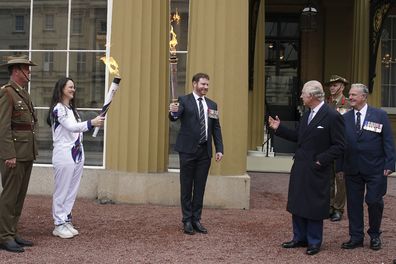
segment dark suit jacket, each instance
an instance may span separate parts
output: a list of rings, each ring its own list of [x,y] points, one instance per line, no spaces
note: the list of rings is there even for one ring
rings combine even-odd
[[[343,116],[345,121],[346,131],[346,149],[344,157],[343,171],[348,175],[361,173],[366,174],[382,174],[384,169],[395,171],[395,152],[392,132],[386,111],[368,106],[367,112],[364,121],[369,121],[383,125],[381,134],[363,129],[357,134],[355,127],[355,114],[353,110],[350,111]]]
[[[312,120],[308,126],[308,121],[309,111],[302,116],[299,126],[296,130],[292,130],[280,125],[276,131],[276,135],[292,141],[297,142],[297,149],[294,156],[294,162],[291,170],[288,195],[287,210],[295,215],[309,219],[318,220],[328,218],[329,214],[330,194],[330,180],[333,162],[337,157],[341,157],[345,146],[344,135],[344,121],[341,115],[325,103]],[[316,164],[316,160],[320,162],[320,166]]]
[[[197,151],[200,134],[199,111],[193,94],[192,93],[179,97],[179,112],[173,117],[169,112],[169,118],[172,122],[180,119],[181,125],[176,142],[175,148],[176,152],[193,153]],[[223,151],[222,134],[219,119],[216,119],[208,117],[207,146],[209,157],[212,157],[212,137],[216,151],[217,152],[225,153]],[[217,104],[213,101],[206,97],[205,98],[208,109],[217,110]]]

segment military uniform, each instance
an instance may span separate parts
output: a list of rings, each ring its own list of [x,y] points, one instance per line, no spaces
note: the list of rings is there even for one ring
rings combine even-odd
[[[37,119],[29,93],[15,82],[11,81],[0,88],[0,169],[3,188],[0,199],[0,243],[15,239],[17,232],[17,224],[20,217],[27,190],[33,163],[37,154],[37,146],[35,132],[36,131]],[[13,169],[5,165],[5,161],[16,157],[16,165]]]
[[[336,160],[335,170],[331,178],[330,193],[330,215],[337,211],[342,214],[343,214],[346,198],[345,179],[336,177],[335,173],[338,172],[337,166],[337,162]],[[336,99],[332,101],[332,98],[328,98],[328,104],[336,110],[342,115],[351,109],[349,99],[342,94]]]

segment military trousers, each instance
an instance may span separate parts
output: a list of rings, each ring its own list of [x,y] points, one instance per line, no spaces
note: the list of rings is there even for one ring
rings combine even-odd
[[[344,210],[346,199],[346,197],[345,176],[341,178],[336,177],[335,173],[333,173],[331,177],[330,190],[330,214],[335,212],[336,211],[340,212],[342,214]]]
[[[3,188],[0,197],[0,244],[8,240],[14,239],[17,233],[17,224],[21,215],[22,210],[28,187],[33,164],[33,161],[16,161],[16,168],[10,168],[5,166],[5,160],[0,160],[1,183]]]

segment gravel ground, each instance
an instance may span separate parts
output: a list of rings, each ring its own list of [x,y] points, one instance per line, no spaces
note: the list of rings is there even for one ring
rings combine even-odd
[[[35,247],[27,248],[25,253],[17,254],[0,250],[0,263],[209,263],[344,263],[391,263],[396,256],[396,178],[389,178],[388,194],[385,198],[385,212],[383,222],[383,248],[377,252],[369,249],[369,240],[367,236],[363,249],[345,250],[340,248],[341,243],[348,240],[348,223],[346,217],[340,222],[335,223],[325,220],[324,241],[321,253],[313,256],[306,255],[304,248],[292,249],[282,249],[280,243],[291,239],[291,216],[285,209],[289,176],[285,174],[251,173],[251,210],[238,210],[204,209],[202,223],[210,230],[208,235],[198,234],[191,236],[182,233],[180,218],[180,207],[165,207],[150,205],[109,204],[101,205],[95,201],[87,199],[78,199],[73,213],[75,226],[80,230],[80,235],[68,240],[52,237],[51,197],[41,196],[28,196],[20,223],[20,233],[25,238],[33,240]]]

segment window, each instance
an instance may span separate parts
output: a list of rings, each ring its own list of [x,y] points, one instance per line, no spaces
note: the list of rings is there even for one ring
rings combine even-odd
[[[43,64],[43,71],[46,72],[52,72],[53,70],[54,57],[54,53],[52,52],[46,52],[44,53]]]
[[[106,21],[100,21],[100,26],[99,33],[105,33],[107,30],[107,25]]]
[[[381,67],[381,88],[382,100],[381,105],[385,108],[396,108],[396,15],[390,15],[385,21],[385,22],[381,38],[381,56],[382,60]],[[395,112],[396,113],[395,109],[387,109],[391,113]]]
[[[24,32],[25,30],[25,17],[22,15],[16,15],[15,18],[15,31],[18,32]]]
[[[72,23],[73,21],[72,26],[72,33],[75,34],[82,34],[82,17],[74,17]]]
[[[77,90],[76,97],[76,105],[82,119],[86,120],[99,113],[103,104],[106,88],[106,80],[105,67],[99,58],[105,55],[109,48],[105,46],[106,38],[106,28],[99,28],[95,21],[107,22],[108,11],[107,4],[111,4],[111,0],[98,0],[92,1],[72,0],[45,1],[37,0],[10,1],[7,5],[0,5],[0,25],[12,25],[9,31],[3,29],[0,44],[0,57],[1,63],[5,63],[9,55],[18,54],[28,54],[31,60],[39,66],[31,67],[31,81],[28,86],[39,120],[39,127],[37,136],[39,154],[36,164],[51,164],[52,146],[52,139],[50,127],[46,124],[46,120],[54,86],[60,77],[69,76],[75,81]],[[104,132],[102,128],[97,137],[93,138],[91,133],[84,133],[85,165],[103,167],[104,155]],[[86,36],[73,36],[73,33],[82,33],[83,29],[82,20],[85,14],[89,14],[90,22],[83,27],[91,33]],[[0,85],[6,83],[9,78],[7,69],[0,68]],[[72,10],[79,10],[76,14]]]
[[[77,72],[85,72],[86,70],[86,53],[78,53],[77,56]]]
[[[44,30],[49,31],[55,30],[54,29],[54,15],[50,14],[47,14],[46,16],[45,14]]]

